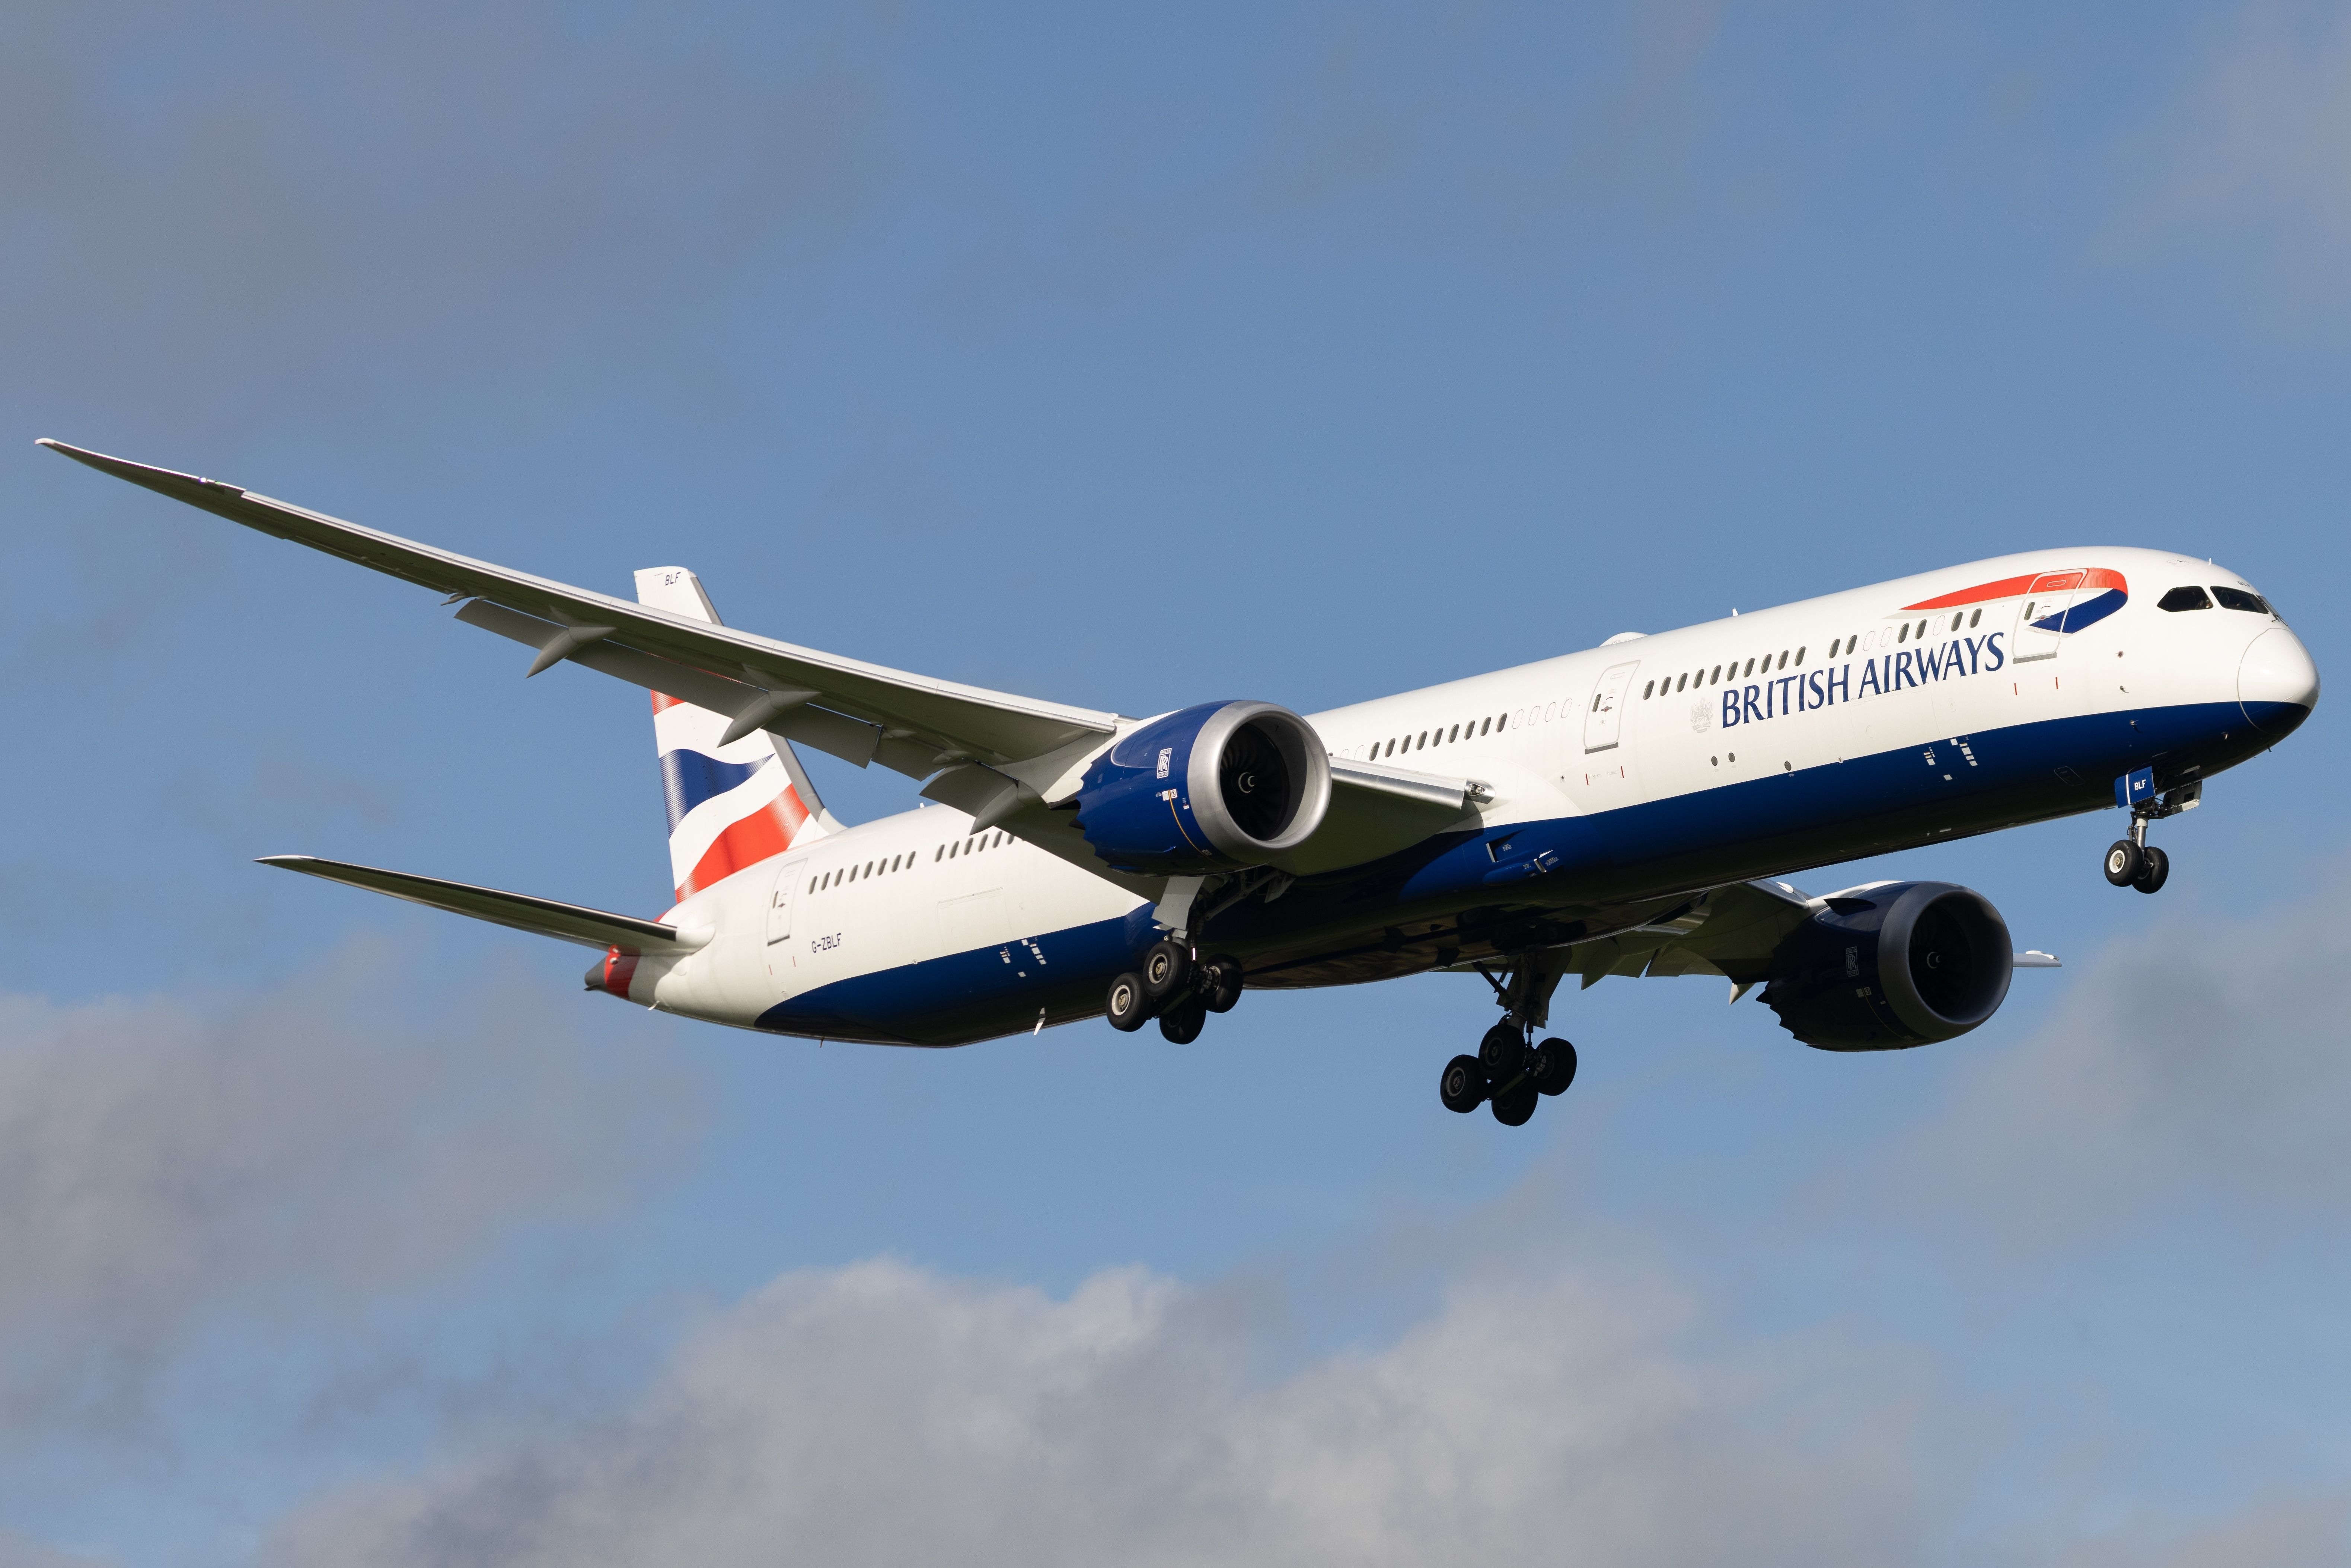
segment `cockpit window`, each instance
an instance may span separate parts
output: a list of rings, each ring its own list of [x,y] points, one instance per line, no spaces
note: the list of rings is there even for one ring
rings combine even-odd
[[[2171,589],[2158,601],[2158,608],[2167,612],[2179,612],[2211,608],[2211,601],[2200,587],[2188,585]]]
[[[2260,595],[2240,589],[2217,585],[2212,588],[2212,594],[2222,608],[2266,614],[2270,613],[2269,607]]]

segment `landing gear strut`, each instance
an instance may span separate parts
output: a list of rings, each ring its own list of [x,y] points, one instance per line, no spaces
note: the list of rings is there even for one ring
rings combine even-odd
[[[2106,852],[2103,868],[2105,879],[2116,887],[2129,886],[2149,895],[2160,890],[2168,878],[2168,855],[2161,849],[2147,842],[2149,823],[2195,807],[2200,800],[2200,782],[2192,782],[2132,804],[2132,820],[2128,836],[2116,841]]]
[[[1494,988],[1506,1016],[1482,1036],[1477,1055],[1458,1055],[1447,1062],[1440,1079],[1440,1101],[1448,1110],[1466,1114],[1481,1103],[1489,1104],[1496,1120],[1509,1126],[1522,1125],[1531,1117],[1541,1097],[1561,1093],[1573,1082],[1577,1068],[1577,1055],[1572,1043],[1556,1036],[1531,1045],[1531,1033],[1547,1020],[1548,1001],[1561,976],[1529,958],[1520,963],[1504,982],[1480,967],[1479,971]]]

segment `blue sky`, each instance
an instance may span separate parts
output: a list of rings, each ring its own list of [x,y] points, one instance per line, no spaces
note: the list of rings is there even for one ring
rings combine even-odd
[[[2342,1026],[2340,742],[2329,711],[2160,830],[2176,868],[2159,900],[2109,889],[2092,868],[2117,822],[2089,818],[1797,878],[1815,890],[1888,873],[1967,882],[2068,967],[2024,975],[1991,1025],[1938,1049],[1852,1060],[1806,1051],[1711,983],[1609,981],[1560,1008],[1583,1076],[1519,1133],[1436,1107],[1435,1071],[1489,1020],[1479,986],[1456,977],[1248,1001],[1186,1049],[1091,1025],[944,1054],[813,1047],[646,1017],[579,990],[577,953],[249,865],[261,853],[312,852],[636,911],[664,904],[663,820],[642,693],[570,668],[540,676],[416,591],[110,484],[30,445],[43,434],[183,469],[608,591],[644,564],[690,564],[737,624],[897,665],[1132,714],[1243,695],[1315,708],[2011,549],[2109,541],[2216,556],[2268,591],[2331,674],[2343,664],[2351,254],[2351,13],[2334,6],[780,7],[158,5],[18,7],[0,71],[0,404],[19,441],[0,465],[0,655],[26,700],[0,887],[0,1564],[752,1560],[1611,1562],[2311,1563],[2351,1550]],[[908,806],[908,786],[813,759],[828,804],[852,820]]]

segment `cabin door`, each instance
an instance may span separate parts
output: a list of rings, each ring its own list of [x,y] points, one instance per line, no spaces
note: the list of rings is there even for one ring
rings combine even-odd
[[[2025,662],[2053,657],[2059,651],[2067,612],[2084,582],[2085,571],[2078,570],[2043,574],[2033,579],[2020,606],[2012,639],[2011,662]]]

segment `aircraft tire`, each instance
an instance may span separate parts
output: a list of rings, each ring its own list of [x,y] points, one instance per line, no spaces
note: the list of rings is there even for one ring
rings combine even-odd
[[[1505,1083],[1519,1075],[1525,1066],[1528,1051],[1522,1033],[1516,1026],[1509,1023],[1499,1023],[1487,1031],[1480,1043],[1477,1057],[1489,1083]]]
[[[1458,1055],[1447,1063],[1440,1078],[1440,1099],[1447,1110],[1465,1114],[1475,1110],[1487,1097],[1487,1082],[1483,1069],[1475,1056]]]
[[[2109,883],[2117,887],[2132,886],[2140,874],[2145,863],[2145,852],[2130,839],[2117,840],[2106,852],[2104,863],[2104,874]]]
[[[1494,1097],[1491,1102],[1492,1113],[1497,1121],[1507,1126],[1520,1126],[1531,1118],[1540,1098],[1536,1086],[1530,1081],[1520,1082],[1518,1086]]]
[[[1207,1010],[1198,998],[1191,998],[1179,1003],[1160,1015],[1159,1027],[1164,1038],[1175,1045],[1187,1045],[1196,1040],[1205,1027]]]
[[[2168,877],[2168,856],[2162,849],[2150,845],[2143,851],[2144,865],[2129,884],[2143,894],[2151,894],[2160,891]]]
[[[1543,1095],[1556,1095],[1565,1091],[1573,1082],[1578,1067],[1577,1054],[1572,1042],[1554,1037],[1544,1040],[1535,1048],[1530,1064],[1530,1076],[1538,1091]]]
[[[1148,999],[1156,1006],[1181,993],[1189,984],[1194,967],[1191,954],[1186,947],[1173,941],[1164,940],[1153,945],[1144,956],[1140,973]]]
[[[1105,1017],[1113,1029],[1125,1032],[1136,1031],[1151,1017],[1154,1010],[1145,994],[1142,976],[1131,971],[1120,974],[1112,983],[1106,996]]]
[[[1210,958],[1200,969],[1200,981],[1204,1003],[1208,1011],[1218,1013],[1229,1011],[1241,997],[1243,987],[1243,970],[1238,963],[1228,956]]]

